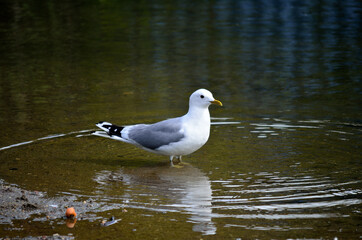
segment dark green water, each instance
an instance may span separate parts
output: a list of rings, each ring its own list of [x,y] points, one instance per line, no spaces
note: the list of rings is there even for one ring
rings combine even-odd
[[[0,223],[0,237],[28,237],[51,236],[55,233],[80,239],[294,239],[357,239],[362,237],[362,181],[361,176],[362,94],[362,1],[279,1],[275,0],[241,1],[5,1],[0,2],[0,162],[0,179],[28,190],[46,192],[48,197],[71,196],[80,202],[91,199],[101,204],[98,210],[91,209],[85,220],[78,220],[74,229],[66,228],[64,219],[49,220],[35,216],[29,219]],[[210,107],[213,122],[210,139],[203,148],[183,160],[188,164],[180,168],[170,168],[167,157],[154,155],[122,143],[90,136],[88,131],[95,128],[94,123],[104,120],[120,124],[148,123],[182,115],[186,112],[189,95],[198,88],[207,88],[224,104],[224,108]],[[106,228],[99,227],[100,220],[113,216],[123,221]]]

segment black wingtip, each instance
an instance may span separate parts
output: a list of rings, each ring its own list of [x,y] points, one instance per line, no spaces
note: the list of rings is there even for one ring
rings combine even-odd
[[[104,122],[105,121],[101,121],[96,124],[103,124]]]
[[[111,125],[109,126],[103,126],[107,128],[108,127],[108,131],[109,129],[108,133],[110,136],[115,135],[121,137],[122,137],[122,133],[121,133],[124,127],[119,126],[115,125]]]

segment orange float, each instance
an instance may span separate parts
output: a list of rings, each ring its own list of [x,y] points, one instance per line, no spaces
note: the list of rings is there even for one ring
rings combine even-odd
[[[76,210],[72,207],[68,207],[70,208],[67,208],[66,213],[67,214],[65,214],[67,218],[71,218],[72,219],[76,218],[77,214],[75,211]]]

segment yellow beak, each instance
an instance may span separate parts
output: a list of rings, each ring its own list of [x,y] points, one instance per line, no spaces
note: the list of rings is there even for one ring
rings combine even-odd
[[[222,101],[216,100],[212,101],[209,101],[213,104],[217,104],[216,105],[222,106],[224,105],[220,102]]]

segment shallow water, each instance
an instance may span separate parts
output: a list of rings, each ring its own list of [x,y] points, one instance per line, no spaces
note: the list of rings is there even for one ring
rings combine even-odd
[[[60,235],[78,239],[96,238],[227,239],[321,239],[353,239],[362,237],[361,222],[362,191],[361,164],[362,105],[361,100],[361,2],[351,1],[317,3],[313,1],[297,2],[264,1],[172,2],[137,2],[121,3],[109,1],[79,3],[46,1],[24,3],[9,1],[2,2],[0,78],[0,162],[0,179],[30,191],[42,192],[50,198],[62,197],[72,199],[79,204],[93,202],[93,206],[81,212],[74,228],[67,229],[64,218],[33,215],[28,219],[17,219],[0,222],[0,237],[31,237]],[[184,163],[171,168],[167,157],[154,155],[123,143],[91,136],[95,123],[104,120],[120,124],[149,123],[186,113],[189,94],[199,87],[210,89],[225,107],[210,107],[212,122],[210,139],[202,149],[184,158]],[[101,221],[113,216],[120,221],[108,227],[100,227]]]

